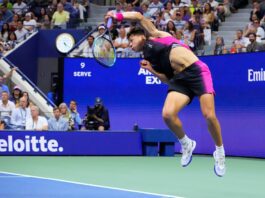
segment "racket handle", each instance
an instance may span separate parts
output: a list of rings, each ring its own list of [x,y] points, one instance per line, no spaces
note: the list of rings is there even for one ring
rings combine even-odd
[[[107,28],[110,28],[112,24],[113,19],[110,17],[109,19],[108,17],[107,24]]]

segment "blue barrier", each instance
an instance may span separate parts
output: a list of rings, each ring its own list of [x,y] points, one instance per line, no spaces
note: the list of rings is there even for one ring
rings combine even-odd
[[[99,156],[114,155],[142,155],[141,133],[135,132],[80,132],[75,131],[69,132],[48,132],[26,131],[6,131],[4,132],[0,132],[0,155],[27,156],[46,156],[53,155],[51,156],[80,155],[95,155]]]
[[[140,134],[141,132],[142,138],[143,154],[147,156],[156,156],[160,155],[161,156],[174,156],[175,152],[175,142],[178,142],[177,138],[174,135],[170,130],[164,129],[139,129]]]

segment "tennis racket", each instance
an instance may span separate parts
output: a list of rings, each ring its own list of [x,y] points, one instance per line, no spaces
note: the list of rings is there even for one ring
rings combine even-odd
[[[97,62],[106,67],[111,67],[115,64],[116,60],[116,55],[115,48],[110,40],[111,38],[110,34],[107,35],[108,29],[112,24],[112,18],[109,18],[107,22],[107,27],[104,33],[96,38],[93,43],[92,49],[92,53]]]

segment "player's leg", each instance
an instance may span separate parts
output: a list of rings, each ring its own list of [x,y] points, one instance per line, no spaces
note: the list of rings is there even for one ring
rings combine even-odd
[[[199,97],[201,108],[202,113],[205,118],[207,123],[208,129],[215,143],[216,147],[216,151],[214,152],[215,164],[215,172],[218,176],[222,176],[224,175],[226,170],[225,165],[225,153],[223,145],[222,137],[221,132],[221,128],[215,112],[214,95],[212,94],[204,94]]]
[[[177,137],[181,143],[182,151],[181,165],[184,167],[188,165],[191,162],[192,158],[192,153],[195,148],[196,144],[196,142],[188,138],[183,129],[182,124],[182,123],[179,118],[178,113],[190,102],[190,98],[186,95],[178,92],[172,91],[170,92],[169,92],[165,101],[162,114],[163,114],[163,118],[166,124]]]

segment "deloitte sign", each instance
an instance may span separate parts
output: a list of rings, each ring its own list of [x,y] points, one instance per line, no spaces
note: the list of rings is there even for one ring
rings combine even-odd
[[[47,140],[44,135],[39,137],[35,136],[25,135],[24,138],[19,138],[13,139],[13,135],[9,135],[4,139],[0,138],[0,154],[10,152],[10,153],[17,152],[22,153],[20,152],[27,153],[44,153],[51,152],[49,153],[63,152],[64,148],[59,146],[58,140],[52,139]]]

